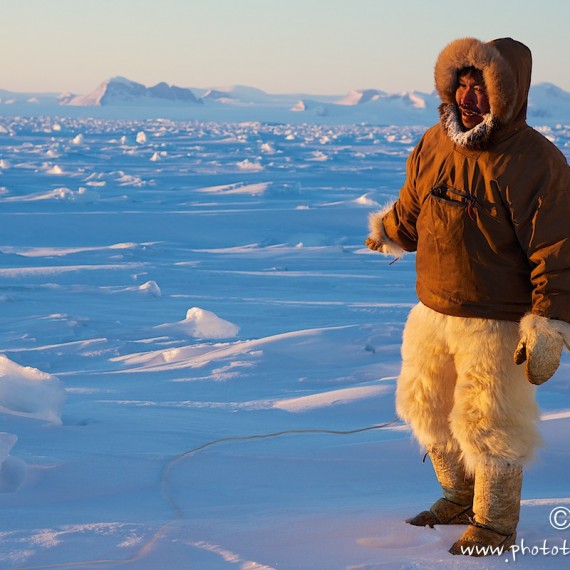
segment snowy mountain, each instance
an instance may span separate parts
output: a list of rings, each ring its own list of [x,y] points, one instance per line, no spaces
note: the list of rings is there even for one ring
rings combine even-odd
[[[399,125],[410,124],[432,124],[437,118],[437,108],[440,102],[439,98],[434,94],[427,94],[413,91],[391,94],[373,89],[352,91],[332,104],[311,99],[297,101],[292,110],[298,112],[303,112],[309,116],[336,118],[343,121],[364,122],[375,124],[395,124]]]
[[[235,86],[219,87],[206,90],[200,97],[204,100],[214,100],[220,102],[235,104],[237,103],[256,104],[270,104],[273,100],[271,95],[260,89],[253,87],[238,85]],[[195,89],[198,94],[201,90]]]
[[[192,88],[192,91],[200,96],[205,103],[220,103],[234,105],[250,106],[254,105],[279,108],[288,109],[295,105],[298,101],[307,99],[319,101],[318,105],[323,102],[334,103],[338,100],[338,95],[323,95],[292,93],[279,94],[269,93],[257,88],[240,85],[226,87],[218,87],[206,90],[196,88]]]
[[[318,124],[352,124],[363,123],[375,125],[430,125],[437,121],[439,100],[437,94],[412,91],[392,93],[373,88],[352,90],[342,96],[291,93],[279,94],[268,93],[255,87],[239,85],[227,87],[195,88],[178,87],[162,82],[150,87],[122,77],[114,77],[102,83],[91,93],[84,95],[71,94],[21,93],[0,90],[0,109],[6,115],[72,114],[76,116],[139,118],[158,116],[179,120],[248,121],[291,123],[310,122]],[[570,93],[550,83],[541,83],[530,87],[528,117],[530,125],[551,125],[570,121]]]
[[[201,97],[202,101],[213,101],[221,103],[239,103],[239,101],[229,93],[218,89],[209,89]]]
[[[541,83],[531,87],[529,98],[528,114],[529,120],[555,119],[562,122],[566,121],[570,121],[570,94],[551,83]]]
[[[357,105],[366,105],[370,106],[377,105],[398,105],[409,108],[412,107],[418,109],[436,108],[440,102],[439,97],[434,93],[429,94],[413,91],[391,94],[381,91],[373,89],[353,90],[335,104],[352,106]]]
[[[172,86],[162,82],[152,87],[147,87],[142,84],[120,77],[114,77],[102,83],[90,94],[61,99],[59,103],[63,105],[82,106],[140,105],[196,104],[201,102],[190,89]]]
[[[370,102],[371,101],[376,101],[381,98],[386,97],[387,93],[386,92],[374,89],[363,89],[361,90],[355,90],[351,91],[345,95],[342,99],[338,101],[338,104],[347,105],[358,105]]]
[[[26,103],[27,104],[55,104],[57,101],[58,93],[46,93],[42,92],[36,93],[14,92],[8,90],[0,89],[0,105],[6,105]]]

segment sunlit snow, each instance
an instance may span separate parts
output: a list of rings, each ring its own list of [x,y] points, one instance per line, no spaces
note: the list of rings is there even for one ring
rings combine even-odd
[[[0,306],[2,310],[0,372],[0,568],[89,568],[287,570],[505,568],[506,558],[460,561],[446,553],[462,527],[416,528],[403,522],[440,496],[429,462],[425,463],[407,428],[395,420],[394,393],[402,331],[407,314],[415,302],[413,254],[394,262],[364,248],[368,213],[395,198],[405,176],[405,160],[426,126],[264,122],[74,117],[68,116],[0,117]],[[561,544],[568,534],[551,528],[548,515],[556,505],[569,506],[570,367],[567,353],[556,376],[538,390],[545,446],[525,476],[519,537],[529,545]],[[570,156],[570,126],[550,122],[536,126]],[[531,555],[518,558],[517,568],[536,568],[543,564]],[[549,557],[545,568],[566,568],[562,555]],[[225,96],[259,98],[257,91],[224,91]],[[366,106],[355,94],[349,108]]]

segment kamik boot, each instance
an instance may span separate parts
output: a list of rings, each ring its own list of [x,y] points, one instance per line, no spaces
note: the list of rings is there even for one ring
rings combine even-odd
[[[475,469],[474,521],[465,531],[461,538],[451,547],[450,553],[455,554],[476,556],[499,555],[507,551],[516,542],[516,530],[519,518],[522,481],[522,466],[514,464],[508,464],[490,467],[480,463]]]
[[[417,526],[426,526],[458,524],[470,524],[473,514],[472,506],[474,491],[473,479],[466,475],[459,452],[455,451],[449,452],[437,447],[430,447],[428,451],[436,476],[442,488],[444,496],[435,502],[428,511],[423,511],[411,518],[406,520],[407,523]]]

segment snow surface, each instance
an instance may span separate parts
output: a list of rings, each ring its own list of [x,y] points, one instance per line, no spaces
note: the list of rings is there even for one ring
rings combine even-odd
[[[431,469],[403,424],[394,421],[394,393],[402,331],[408,311],[415,303],[413,254],[394,263],[364,248],[368,212],[394,198],[404,178],[406,158],[426,127],[194,122],[42,116],[28,117],[0,118],[0,305],[2,309],[0,373],[0,568],[84,568],[294,570],[475,568],[567,568],[567,557],[542,555],[459,560],[446,552],[462,528],[414,528],[402,521],[441,496]],[[567,353],[556,376],[538,390],[545,446],[525,476],[519,538],[528,546],[562,546],[570,531],[552,529],[548,516],[554,507],[570,507],[568,432],[570,428],[570,367]],[[570,126],[548,124],[540,130],[570,156]]]

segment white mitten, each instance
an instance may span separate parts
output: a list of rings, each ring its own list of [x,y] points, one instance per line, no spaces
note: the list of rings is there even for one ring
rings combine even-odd
[[[563,335],[568,324],[563,322],[531,313],[524,316],[520,322],[521,339],[514,353],[514,362],[519,365],[526,361],[526,375],[529,381],[533,384],[539,385],[549,380],[556,371],[559,365],[562,351],[565,341]]]

